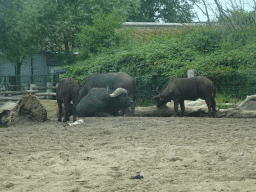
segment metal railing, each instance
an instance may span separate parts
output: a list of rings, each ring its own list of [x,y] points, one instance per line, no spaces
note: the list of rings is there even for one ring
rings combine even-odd
[[[256,93],[256,71],[246,71],[242,72],[233,72],[233,74],[229,77],[217,77],[211,81],[213,81],[215,88],[215,94],[216,96],[220,94],[243,100],[249,95],[255,95]],[[156,88],[158,85],[160,90],[166,85],[164,84],[160,85],[156,84],[145,85],[137,83],[136,84],[136,97],[138,102],[142,105],[152,105],[156,102],[152,101],[152,99],[157,94],[156,92]]]
[[[4,88],[3,87],[7,90],[21,90],[24,85],[28,86],[31,84],[35,84],[38,86],[46,86],[47,81],[48,82],[52,82],[54,86],[57,83],[59,83],[59,74],[50,74],[48,75],[26,75],[4,76],[0,76],[0,80],[1,84],[0,83],[0,88]]]

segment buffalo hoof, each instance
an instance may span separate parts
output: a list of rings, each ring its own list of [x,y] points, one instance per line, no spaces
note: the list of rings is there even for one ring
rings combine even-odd
[[[64,117],[63,122],[70,121],[70,118],[65,119],[67,118],[65,118]]]
[[[59,117],[58,121],[61,122],[61,119]]]

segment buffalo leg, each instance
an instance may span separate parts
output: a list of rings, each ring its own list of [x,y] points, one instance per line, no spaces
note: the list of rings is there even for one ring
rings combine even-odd
[[[216,117],[216,103],[214,99],[215,98],[211,98],[211,102],[212,100],[211,105],[212,103],[213,116]]]
[[[135,116],[134,115],[136,103],[137,102],[133,100],[133,101],[130,107],[128,109],[127,107],[126,113],[125,111],[126,116],[131,117]]]
[[[136,102],[135,99],[131,106],[131,116],[134,116],[135,110]]]
[[[211,117],[211,112],[212,102],[211,98],[207,97],[209,98],[205,98],[205,101],[207,105],[208,109],[208,117]]]
[[[65,122],[69,120],[69,115],[70,107],[70,103],[66,100],[64,100],[64,103],[63,101],[65,110],[63,122]]]
[[[123,110],[122,111],[121,109],[120,116],[124,116],[124,115],[128,117],[131,117],[132,116],[131,107],[129,107]],[[124,113],[121,112],[123,111]]]
[[[69,117],[74,114],[73,110],[73,106],[75,105],[71,104],[69,106],[70,111],[69,109],[68,113],[69,111],[68,116]]]
[[[178,104],[179,104],[178,100],[174,100],[174,115],[172,116],[177,117],[178,109]]]
[[[73,122],[77,121],[76,120],[77,115],[76,110],[76,106],[77,105],[73,104]]]
[[[182,113],[182,117],[184,117],[185,113],[185,109],[184,100],[179,100],[180,106]]]
[[[59,110],[58,121],[61,121],[62,115],[62,102],[58,99],[57,98],[58,108]]]
[[[114,117],[115,116],[125,116],[123,115],[127,113],[127,109],[129,108],[126,109],[121,109],[119,113],[119,111],[115,113]]]

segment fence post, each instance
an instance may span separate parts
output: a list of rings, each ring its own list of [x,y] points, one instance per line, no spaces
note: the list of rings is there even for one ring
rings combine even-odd
[[[187,72],[187,78],[190,78],[195,76],[195,70],[193,69],[189,69]]]
[[[232,75],[233,85],[232,90],[233,88],[233,95],[237,96],[236,95],[236,88],[234,87],[236,87],[235,83],[236,85],[235,78],[235,73],[236,72],[232,71]]]
[[[21,91],[27,91],[29,89],[29,85],[27,84],[22,84],[21,89]]]
[[[33,84],[33,75],[30,75],[30,84]]]
[[[49,89],[48,87],[52,87],[53,85],[53,83],[51,82],[47,82],[47,91],[45,92],[49,93],[52,92],[53,89]],[[47,99],[52,99],[52,96],[46,96]]]
[[[35,84],[30,84],[30,90],[35,90],[32,88],[36,88],[37,85]]]
[[[4,77],[5,81],[5,87],[7,90],[7,77],[6,76]]]
[[[59,74],[53,74],[53,83],[55,84],[59,83]]]

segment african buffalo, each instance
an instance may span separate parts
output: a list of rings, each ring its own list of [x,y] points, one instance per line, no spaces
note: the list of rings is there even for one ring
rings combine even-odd
[[[77,111],[78,116],[82,117],[95,116],[118,116],[119,114],[119,110],[125,109],[130,106],[133,102],[128,96],[127,92],[128,91],[123,88],[117,88],[114,92],[110,94],[110,92],[108,88],[92,88],[88,94],[81,99],[76,108],[76,113]]]
[[[179,102],[180,104],[181,109],[182,113],[183,117],[185,112],[184,100],[195,100],[199,98],[203,99],[205,100],[208,107],[208,116],[211,117],[211,108],[212,108],[214,118],[216,115],[216,103],[214,99],[214,85],[212,81],[205,77],[201,76],[195,76],[197,77],[187,78],[176,78],[170,81],[164,89],[163,89],[154,97],[153,98],[156,102],[157,107],[160,107],[164,105],[168,102],[172,100],[174,101],[174,116],[177,116],[178,106]]]
[[[77,103],[78,105],[79,89],[79,84],[72,78],[64,78],[59,84],[56,90],[56,97],[58,105],[59,110],[59,114],[58,121],[61,121],[62,115],[62,102],[64,105],[65,109],[65,113],[63,121],[64,122],[68,121],[72,110],[70,109],[72,105],[73,107],[73,121],[76,121],[76,115],[77,117],[76,108]],[[70,104],[71,101],[73,101],[73,105]]]
[[[120,114],[122,117],[125,113],[128,116],[134,116],[135,102],[136,92],[135,94],[136,87],[134,78],[127,74],[123,72],[113,72],[111,73],[102,73],[90,75],[89,77],[85,79],[80,89],[79,94],[79,101],[85,96],[87,95],[92,88],[106,88],[109,84],[109,89],[114,90],[118,88],[123,88],[127,90],[128,94],[128,96],[133,102],[131,106],[131,110],[121,110]]]

